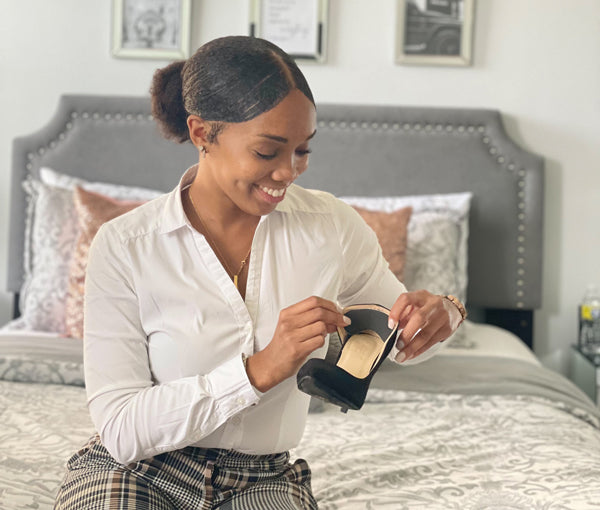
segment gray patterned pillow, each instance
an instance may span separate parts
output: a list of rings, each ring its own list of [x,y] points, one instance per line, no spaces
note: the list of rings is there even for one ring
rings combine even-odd
[[[5,356],[0,357],[0,380],[19,382],[30,382],[48,384],[63,384],[79,386],[84,386],[83,364],[61,360],[48,360],[41,358],[31,357],[23,355]]]
[[[17,332],[5,332],[0,335],[0,380],[23,382],[64,384],[84,386],[83,355],[83,344],[78,340],[57,337],[57,335],[36,333],[32,334]]]
[[[44,168],[40,170],[41,181],[30,179],[24,182],[23,186],[30,204],[27,222],[25,253],[25,280],[20,292],[20,301],[21,317],[6,324],[0,330],[25,330],[64,333],[65,308],[70,262],[75,246],[78,233],[77,217],[74,205],[73,190],[75,185],[82,185],[85,189],[98,192],[117,199],[148,200],[160,195],[159,191],[102,183],[92,183]]]
[[[414,214],[409,224],[404,283],[408,290],[425,289],[435,294],[454,294],[464,302],[466,295],[466,281],[461,275],[461,267],[459,255],[462,231],[459,219],[451,218],[446,213],[424,211]]]

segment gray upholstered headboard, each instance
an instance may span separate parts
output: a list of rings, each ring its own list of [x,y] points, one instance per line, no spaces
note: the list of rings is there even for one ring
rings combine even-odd
[[[512,329],[531,345],[531,311],[541,306],[541,284],[543,191],[543,159],[519,147],[506,136],[499,112],[493,110],[384,106],[318,105],[318,134],[313,143],[310,168],[298,181],[302,186],[327,190],[337,195],[389,196],[470,191],[474,193],[470,217],[468,301],[471,309],[482,311],[482,319]],[[14,140],[8,273],[8,291],[18,293],[23,277],[24,223],[26,204],[21,184],[28,174],[36,175],[41,166],[48,166],[65,173],[89,179],[168,190],[175,186],[184,169],[195,162],[197,155],[193,146],[180,146],[162,139],[150,115],[148,97],[63,96],[51,122],[37,133]]]

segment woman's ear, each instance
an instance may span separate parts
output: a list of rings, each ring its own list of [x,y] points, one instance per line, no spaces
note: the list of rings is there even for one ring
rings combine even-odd
[[[190,139],[194,146],[199,148],[200,146],[205,147],[208,143],[207,139],[207,135],[209,131],[209,125],[204,120],[199,117],[195,115],[189,115],[187,119],[187,123],[189,134]]]

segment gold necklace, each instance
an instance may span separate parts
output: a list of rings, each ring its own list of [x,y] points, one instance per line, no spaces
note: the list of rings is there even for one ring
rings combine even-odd
[[[248,261],[251,251],[251,246],[246,256],[242,261],[237,273],[233,274],[229,267],[225,258],[221,252],[217,244],[214,240],[199,214],[198,209],[192,197],[191,190],[191,186],[187,188],[187,193],[196,217],[200,223],[203,229],[207,239],[215,251],[219,259],[221,260],[224,267],[229,276],[233,278],[233,282],[236,289],[239,289],[238,285],[239,277]]]

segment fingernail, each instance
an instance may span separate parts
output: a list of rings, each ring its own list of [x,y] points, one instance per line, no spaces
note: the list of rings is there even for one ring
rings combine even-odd
[[[402,363],[406,358],[406,354],[403,352],[401,352],[396,355],[396,360],[398,363]]]
[[[394,329],[396,327],[397,323],[398,322],[394,320],[390,317],[389,316],[388,323],[388,328],[390,329]]]
[[[352,321],[351,320],[349,317],[345,316],[343,316],[343,320],[346,325],[350,325]]]
[[[402,350],[405,346],[404,342],[401,340],[397,340],[396,345],[396,346],[398,350]]]

